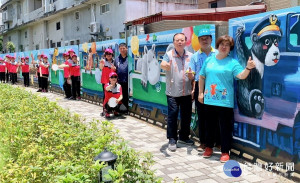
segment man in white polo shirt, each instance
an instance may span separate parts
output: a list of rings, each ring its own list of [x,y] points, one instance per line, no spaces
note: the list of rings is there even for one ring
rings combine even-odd
[[[176,33],[173,38],[173,43],[175,48],[171,50],[166,53],[161,64],[161,68],[166,71],[166,91],[168,107],[167,132],[167,137],[169,140],[168,150],[172,151],[176,151],[177,146],[177,142],[189,145],[193,145],[195,143],[189,138],[190,132],[190,128],[192,108],[192,81],[193,77],[192,72],[189,73],[185,72],[189,70],[189,63],[191,59],[192,54],[184,49],[185,48],[187,37],[182,33]],[[181,127],[178,138],[177,131],[177,124],[178,114],[180,110]]]

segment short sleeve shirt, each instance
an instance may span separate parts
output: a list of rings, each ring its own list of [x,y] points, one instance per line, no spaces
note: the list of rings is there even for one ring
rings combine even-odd
[[[192,55],[193,54],[185,50],[185,52],[182,57],[178,55],[178,54],[175,49],[173,49],[168,52],[165,55],[163,60],[169,63],[171,63],[171,69],[170,71],[166,71],[166,94],[167,96],[178,97],[184,96],[191,95],[192,87],[192,83],[190,79],[189,79],[187,75],[186,70],[188,70],[189,63]]]
[[[189,65],[190,69],[195,72],[195,81],[197,81],[199,80],[200,72],[202,66],[207,58],[209,57],[217,54],[217,50],[216,50],[211,47],[211,51],[208,56],[207,54],[206,56],[206,53],[201,51],[201,49],[195,53],[193,55],[191,59],[191,61]]]
[[[229,56],[221,60],[217,60],[216,56],[212,56],[207,58],[202,68],[201,67],[200,75],[205,77],[204,103],[210,105],[225,107],[232,108],[234,107],[234,78],[239,74],[244,70],[238,61]]]

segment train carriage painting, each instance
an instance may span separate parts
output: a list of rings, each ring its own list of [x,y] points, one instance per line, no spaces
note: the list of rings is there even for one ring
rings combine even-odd
[[[233,54],[240,62],[244,67],[249,56],[256,62],[256,68],[251,71],[249,77],[243,81],[238,81],[236,86],[237,92],[235,110],[234,137],[235,147],[240,150],[253,153],[257,157],[279,162],[294,162],[296,166],[295,169],[300,170],[299,160],[300,156],[300,73],[300,7],[286,9],[231,19],[229,21],[229,34],[234,37],[236,46]]]
[[[100,102],[103,95],[102,86],[100,82],[101,80],[101,76],[102,72],[99,68],[99,63],[100,61],[103,57],[104,51],[106,48],[110,48],[114,51],[114,55],[117,56],[119,55],[118,47],[120,43],[124,43],[126,41],[123,39],[115,39],[113,40],[109,40],[100,42],[88,43],[80,44],[79,47],[79,51],[81,70],[82,82],[82,86],[83,98],[89,98],[93,101],[95,101]],[[90,60],[89,58],[89,53],[91,53],[90,55],[92,55]]]
[[[159,32],[143,35],[129,37],[127,41],[128,46],[129,72],[129,81],[130,85],[129,87],[131,106],[132,106],[131,110],[143,117],[156,121],[161,122],[163,126],[166,125],[165,121],[167,114],[167,101],[165,92],[166,88],[166,79],[164,71],[159,67],[165,52],[174,48],[173,41],[173,37],[175,33],[184,33],[187,38],[187,44],[185,49],[193,53],[199,50],[200,46],[198,40],[198,34],[200,29],[209,29],[213,33],[212,37],[213,41],[212,45],[214,45],[215,39],[215,24],[204,24],[185,28]],[[194,131],[196,127],[196,123],[192,123],[192,128]],[[196,121],[195,116],[197,115],[193,115],[193,121]]]

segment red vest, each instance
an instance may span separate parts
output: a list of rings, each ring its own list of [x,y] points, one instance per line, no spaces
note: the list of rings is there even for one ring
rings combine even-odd
[[[15,63],[11,64],[10,65],[10,72],[13,73],[17,73],[17,71],[18,65]]]
[[[0,72],[5,72],[6,64],[4,63],[0,63]]]
[[[108,91],[106,90],[106,86],[107,88],[110,84],[111,83],[106,83],[104,87],[105,91],[104,90],[105,94],[105,98],[103,104],[104,107],[105,105],[109,100],[110,98],[115,97],[117,100],[120,96],[121,94],[122,96],[122,88],[120,84],[116,83],[116,86],[110,90]],[[123,103],[120,100],[119,104]]]
[[[114,62],[112,59],[112,62],[110,62],[105,59],[105,61],[104,66],[102,70],[101,83],[104,84],[109,83],[109,74],[115,70],[113,70],[111,69],[111,65],[112,66]]]
[[[67,59],[64,64],[67,65],[69,65],[69,67],[64,67],[64,78],[68,78],[70,75],[70,69],[71,65]]]
[[[48,65],[49,66],[49,64],[44,64],[42,65],[43,64],[40,65],[41,69],[42,75],[49,75],[49,67],[46,67],[43,65]]]
[[[29,64],[26,63],[22,63],[21,67],[22,69],[22,73],[29,73]]]
[[[80,76],[80,65],[75,65],[73,66],[70,67],[71,76]]]

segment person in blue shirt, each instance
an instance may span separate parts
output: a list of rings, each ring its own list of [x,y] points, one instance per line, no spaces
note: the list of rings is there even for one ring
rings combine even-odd
[[[198,34],[198,40],[201,48],[195,53],[193,55],[189,64],[189,66],[192,72],[195,73],[192,77],[194,78],[193,89],[192,93],[193,92],[195,100],[195,104],[197,112],[198,118],[198,123],[199,135],[200,145],[197,150],[200,151],[204,151],[206,142],[205,141],[205,121],[206,119],[205,104],[203,104],[198,101],[198,97],[199,91],[198,82],[200,74],[200,71],[205,61],[208,57],[216,55],[217,51],[211,46],[212,40],[212,35],[209,29],[201,29]],[[215,138],[216,146],[220,146],[220,131],[218,127],[215,128],[216,131],[215,135],[216,134]]]
[[[127,45],[124,43],[120,43],[119,46],[120,55],[116,58],[114,64],[116,68],[116,72],[119,77],[118,78],[118,83],[122,86],[123,94],[123,99],[122,101],[128,111],[128,102],[129,98],[128,91],[128,64],[127,49]],[[127,111],[124,112],[127,113]]]
[[[215,126],[219,125],[221,134],[221,152],[222,152],[220,160],[222,162],[226,162],[230,159],[229,154],[231,147],[233,120],[234,94],[234,79],[247,79],[251,69],[255,68],[255,63],[250,56],[245,69],[244,70],[238,61],[229,56],[230,51],[234,49],[234,43],[233,38],[227,35],[224,35],[217,39],[216,47],[218,50],[218,54],[207,58],[202,67],[200,72],[199,85],[199,94],[198,98],[199,102],[206,104],[207,117],[206,124],[206,148],[203,157],[207,158],[211,156],[213,152],[214,134],[214,130]]]

